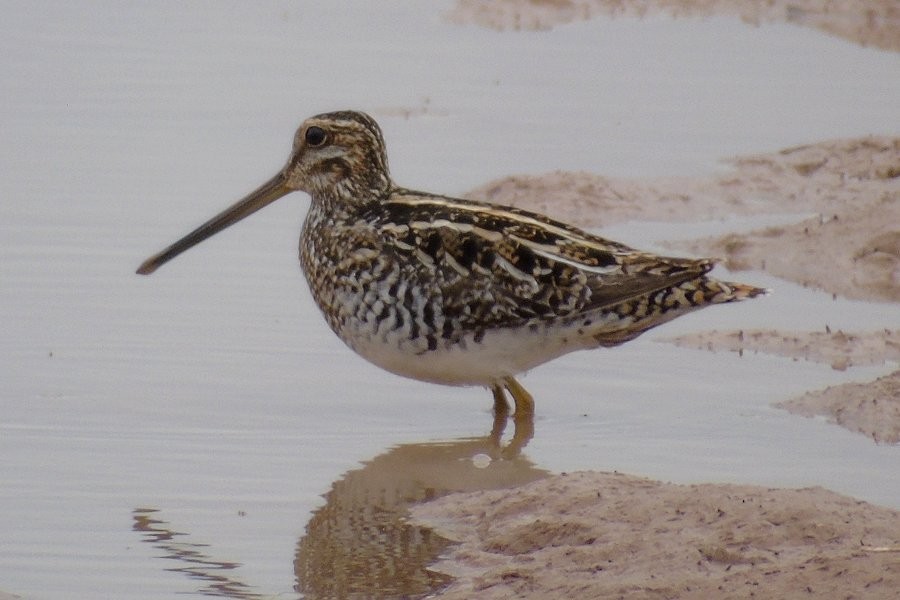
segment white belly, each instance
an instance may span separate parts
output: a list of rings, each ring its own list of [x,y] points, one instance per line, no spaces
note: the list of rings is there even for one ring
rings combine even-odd
[[[480,342],[476,343],[471,335],[460,342],[447,348],[440,346],[434,350],[422,350],[411,343],[407,344],[385,343],[379,340],[358,339],[347,342],[357,353],[374,364],[395,374],[414,379],[447,385],[462,386],[490,386],[505,377],[513,376],[581,347],[570,344],[561,344],[562,340],[537,332],[513,330],[501,330],[493,333],[488,332]]]

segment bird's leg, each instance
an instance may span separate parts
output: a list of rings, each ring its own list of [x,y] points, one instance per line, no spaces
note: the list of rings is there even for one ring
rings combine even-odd
[[[502,451],[502,456],[507,459],[515,458],[520,454],[521,450],[532,438],[534,434],[534,399],[513,377],[506,377],[504,381],[504,385],[514,399],[515,405],[514,422],[515,428],[513,437],[508,444]]]
[[[534,414],[534,400],[530,393],[526,390],[512,377],[507,377],[503,379],[505,387],[509,390],[515,404],[515,419],[525,418],[532,419]]]
[[[519,455],[523,447],[532,439],[534,432],[533,418],[534,410],[534,401],[529,393],[511,377],[506,377],[500,383],[492,385],[491,389],[494,399],[494,420],[490,438],[492,445],[499,454],[493,458],[513,459]],[[512,396],[515,403],[514,423],[515,427],[513,438],[506,447],[501,446],[502,437],[508,420],[510,407],[507,398],[507,390]]]
[[[495,415],[502,414],[508,417],[509,411],[509,406],[503,384],[495,384],[491,386],[491,391],[493,395],[494,403],[494,411]]]
[[[509,414],[509,406],[503,385],[495,384],[491,388],[494,400],[494,420],[490,438],[497,448],[500,448],[500,443],[507,421]]]

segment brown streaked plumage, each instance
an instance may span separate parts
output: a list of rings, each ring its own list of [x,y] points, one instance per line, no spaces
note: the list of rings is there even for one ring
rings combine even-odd
[[[276,176],[242,200],[141,265],[137,273],[148,274],[178,254],[291,191],[307,191],[312,200],[300,237],[300,261],[314,298],[331,328],[347,345],[374,364],[406,377],[452,385],[484,385],[492,390],[498,412],[506,408],[506,390],[513,396],[518,416],[532,414],[532,397],[513,378],[520,373],[571,351],[621,344],[660,324],[700,307],[754,297],[766,291],[758,287],[719,281],[706,275],[715,264],[711,260],[664,257],[639,251],[538,214],[519,209],[413,191],[398,187],[390,179],[383,136],[374,119],[360,112],[344,111],[319,115],[306,120],[297,131],[289,161]]]

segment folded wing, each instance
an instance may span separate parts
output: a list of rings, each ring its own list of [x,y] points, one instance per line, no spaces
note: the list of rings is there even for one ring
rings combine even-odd
[[[663,257],[639,251],[534,213],[463,200],[399,194],[388,202],[387,220],[382,224],[386,251],[410,254],[419,260],[403,262],[416,269],[415,277],[433,280],[441,289],[440,310],[464,330],[474,328],[506,327],[536,319],[544,320],[577,315],[620,304],[624,301],[674,286],[701,276],[713,267],[713,261]]]

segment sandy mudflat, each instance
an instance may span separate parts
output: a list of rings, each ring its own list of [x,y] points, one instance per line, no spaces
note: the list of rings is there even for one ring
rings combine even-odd
[[[801,26],[812,27],[863,45],[900,51],[900,5],[893,0],[869,0],[863,3],[856,0],[771,0],[755,2],[746,0],[496,0],[489,2],[474,0],[458,0],[457,5],[447,16],[453,22],[475,24],[500,30],[540,30],[575,21],[601,17],[642,17],[660,14],[676,17],[698,17],[716,15],[737,17],[748,23],[787,22]]]
[[[793,413],[810,417],[824,416],[834,423],[872,438],[877,443],[900,444],[900,370],[887,375],[868,383],[848,383],[806,393],[798,397],[775,403],[776,406],[786,409]]]
[[[456,494],[413,508],[414,518],[461,543],[435,568],[458,578],[439,598],[898,598],[900,587],[900,513],[816,488],[795,490],[719,484],[677,485],[608,473],[579,473],[555,476],[511,490]],[[730,171],[706,178],[619,179],[581,172],[557,172],[536,176],[510,176],[470,191],[469,197],[532,209],[590,228],[634,220],[687,222],[739,215],[797,215],[788,225],[669,244],[673,252],[721,258],[731,270],[757,269],[837,296],[884,303],[900,303],[900,138],[873,137],[833,140],[732,160]],[[664,340],[683,346],[720,351],[759,352],[821,362],[843,371],[856,365],[900,362],[900,334],[887,317],[882,329],[868,331],[710,331]],[[889,2],[875,2],[858,15],[847,2],[826,3],[828,9],[815,10],[819,3],[764,3],[768,8],[747,8],[751,2],[655,2],[656,9],[679,15],[701,10],[756,19],[788,18],[859,41],[897,50],[900,33],[900,8]],[[773,398],[773,404],[799,415],[821,416],[883,444],[900,444],[900,371],[873,381],[812,390],[797,398]],[[599,14],[634,14],[635,6],[649,12],[649,4],[577,1],[472,3],[461,0],[450,18],[505,29],[546,27]]]
[[[900,331],[886,328],[882,330],[848,333],[842,331],[806,332],[765,331],[753,330],[730,332],[708,331],[662,339],[684,347],[739,352],[760,352],[830,364],[834,369],[845,370],[855,365],[882,364],[886,362],[900,363]],[[774,402],[774,406],[808,417],[821,416],[852,431],[860,433],[879,443],[900,444],[900,370],[891,374],[866,383],[851,383],[810,391],[798,397]]]
[[[581,472],[540,480],[512,490],[455,494],[414,508],[414,516],[460,544],[436,567],[458,578],[438,596],[443,599],[652,598],[840,598],[895,599],[900,588],[900,512],[857,501],[821,488],[791,490],[724,484],[676,485],[615,473]]]

